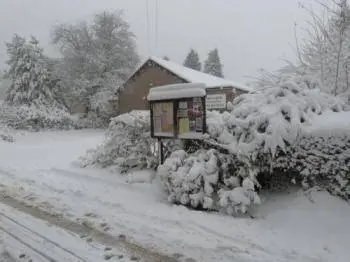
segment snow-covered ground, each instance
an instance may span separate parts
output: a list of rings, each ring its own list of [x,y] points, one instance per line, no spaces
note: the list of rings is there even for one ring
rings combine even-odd
[[[350,206],[346,203],[323,192],[313,192],[311,200],[298,192],[282,195],[266,195],[268,201],[255,210],[256,219],[234,218],[218,214],[192,211],[180,206],[172,206],[166,203],[156,184],[140,183],[128,183],[126,177],[96,169],[81,169],[72,163],[88,149],[96,146],[104,138],[101,131],[78,131],[35,133],[28,133],[18,136],[15,143],[0,142],[0,185],[0,191],[11,196],[52,212],[64,214],[67,218],[86,223],[115,236],[125,235],[128,241],[138,243],[146,248],[183,258],[192,258],[198,261],[324,261],[348,261],[350,251],[348,247]],[[149,177],[149,172],[134,174],[138,181],[142,176]]]
[[[92,261],[90,262],[105,261],[107,257],[112,261],[131,261],[125,253],[105,247],[96,243],[88,242],[82,239],[77,235],[68,232],[62,229],[53,226],[43,221],[18,211],[0,203],[0,261],[55,261]]]

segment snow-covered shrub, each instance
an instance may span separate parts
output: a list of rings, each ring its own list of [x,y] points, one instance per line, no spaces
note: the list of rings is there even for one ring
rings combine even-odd
[[[248,177],[243,179],[242,186],[237,186],[232,190],[226,191],[228,190],[219,190],[219,196],[220,200],[219,203],[220,207],[227,213],[231,215],[238,213],[247,213],[249,206],[260,204],[260,198],[255,191],[254,182]]]
[[[347,200],[350,199],[350,136],[331,136],[327,137],[319,136],[311,136],[309,135],[304,137],[294,145],[289,147],[286,153],[279,156],[272,162],[273,169],[278,169],[288,173],[299,174],[302,180],[302,186],[306,189],[316,186],[326,189],[331,193]]]
[[[237,156],[240,160],[258,170],[259,178],[265,188],[284,190],[291,185],[296,183],[305,186],[323,186],[331,192],[344,198],[349,198],[349,158],[346,146],[350,137],[350,124],[347,124],[350,114],[347,103],[341,99],[321,92],[316,89],[309,90],[306,86],[308,82],[303,79],[283,76],[273,81],[265,81],[262,89],[250,94],[243,95],[234,101],[232,111],[222,113],[212,112],[207,115],[208,130],[211,142]]]
[[[84,166],[96,165],[104,167],[111,167],[115,166],[125,171],[132,167],[147,168],[154,168],[157,164],[157,159],[152,149],[154,146],[154,141],[150,136],[150,130],[149,111],[132,111],[132,112],[120,115],[112,119],[108,129],[106,133],[104,142],[95,149],[89,150],[86,155],[81,160],[81,165]]]
[[[93,112],[89,112],[85,115],[80,115],[76,114],[75,116],[76,118],[75,125],[77,129],[81,129],[88,128],[98,129],[102,128],[104,129],[108,128],[108,123],[106,119],[100,117],[100,116]]]
[[[265,85],[264,88],[255,92],[239,96],[234,102],[232,112],[225,112],[220,116],[212,119],[208,116],[208,131],[211,137],[234,154],[249,156],[254,159],[259,152],[264,152],[274,155],[278,148],[284,150],[286,146],[293,143],[299,139],[304,126],[309,125],[312,118],[328,110],[338,112],[347,108],[345,101],[319,91],[307,89],[305,81],[296,80],[291,77],[285,77],[277,83],[270,82],[270,85]]]
[[[272,161],[269,161],[272,173],[278,172],[284,174],[289,174],[289,180],[299,181],[302,186],[307,189],[316,186],[326,189],[331,193],[346,199],[350,199],[350,153],[349,149],[350,143],[350,125],[347,120],[350,116],[350,112],[324,112],[323,114],[316,117],[311,121],[310,126],[304,128],[303,136],[297,141],[286,148],[284,152],[280,150]]]
[[[212,210],[221,210],[231,214],[234,212],[246,212],[250,206],[259,202],[258,196],[254,190],[254,178],[251,179],[249,175],[241,162],[232,156],[220,153],[214,149],[207,150],[202,149],[192,153],[187,153],[183,150],[178,150],[172,153],[170,157],[166,159],[165,163],[157,168],[157,174],[160,178],[164,189],[168,196],[168,200],[173,203],[181,204],[195,208],[200,208]]]
[[[69,129],[75,127],[75,119],[65,110],[58,107],[52,106],[30,105],[22,105],[14,106],[3,103],[0,107],[0,123],[14,129],[36,130],[47,129]]]
[[[15,140],[15,139],[10,133],[10,132],[9,128],[6,127],[0,124],[0,140],[2,140],[8,142],[14,142]]]

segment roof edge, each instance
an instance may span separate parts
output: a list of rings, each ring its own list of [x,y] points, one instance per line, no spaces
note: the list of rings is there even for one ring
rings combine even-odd
[[[193,82],[189,79],[183,76],[181,76],[176,72],[164,66],[158,62],[157,61],[157,60],[162,58],[160,58],[153,56],[149,56],[143,60],[144,61],[139,64],[133,72],[127,79],[127,80],[119,87],[124,88],[127,84],[135,75],[138,71],[150,61],[151,61],[156,64],[160,67],[170,72],[179,78],[189,83]],[[206,87],[207,89],[224,88],[232,87],[233,88],[238,89],[245,92],[249,92],[253,91],[250,87],[237,83],[232,82],[229,80],[227,80],[229,84],[225,85],[221,85]],[[201,73],[206,74],[206,73],[201,72]],[[221,78],[225,80],[227,79],[223,78]]]

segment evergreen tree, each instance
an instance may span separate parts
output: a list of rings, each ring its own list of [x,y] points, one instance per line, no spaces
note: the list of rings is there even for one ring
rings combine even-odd
[[[210,74],[219,77],[223,77],[222,66],[219,56],[217,47],[215,49],[211,51],[208,53],[208,57],[204,64],[204,73]]]
[[[201,63],[200,61],[198,52],[197,52],[193,49],[191,49],[184,61],[183,65],[186,67],[199,71],[201,71]]]
[[[33,35],[29,41],[22,37],[15,35],[12,39],[12,41],[6,44],[7,48],[7,53],[9,57],[7,63],[10,67],[6,76],[12,82],[8,90],[5,100],[9,105],[53,105],[54,103],[53,95],[48,84],[48,72],[46,68],[46,58],[43,53],[43,49],[39,45],[38,41]]]
[[[167,56],[163,56],[163,60],[169,61],[171,59]]]
[[[55,81],[53,81],[50,70],[50,59],[44,55],[43,50],[40,46],[38,41],[35,37],[31,37],[29,41],[22,37],[15,35],[10,42],[6,44],[9,58],[7,61],[9,68],[6,74],[6,79],[10,82],[0,112],[0,124],[17,129],[26,129],[37,130],[49,128],[70,128],[75,125],[66,107],[63,105],[55,94]]]

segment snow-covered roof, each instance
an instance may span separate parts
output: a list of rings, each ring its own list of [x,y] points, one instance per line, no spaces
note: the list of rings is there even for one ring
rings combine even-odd
[[[201,83],[186,83],[182,84],[175,84],[167,85],[151,88],[148,95],[147,99],[150,101],[162,100],[171,99],[183,98],[196,97],[204,97],[206,94],[206,88],[205,84]]]
[[[252,91],[252,88],[241,84],[218,77],[185,67],[185,66],[178,64],[172,61],[168,61],[157,57],[151,56],[144,61],[135,71],[132,75],[134,75],[144,64],[150,60],[181,78],[190,83],[202,83],[206,85],[206,89],[207,88],[233,87],[248,92]]]
[[[208,74],[195,70],[186,67],[178,64],[174,62],[165,60],[153,56],[148,58],[163,67],[182,78],[187,81],[191,83],[204,83],[207,88],[229,87],[230,86],[246,91],[251,91],[251,88],[225,79]]]

